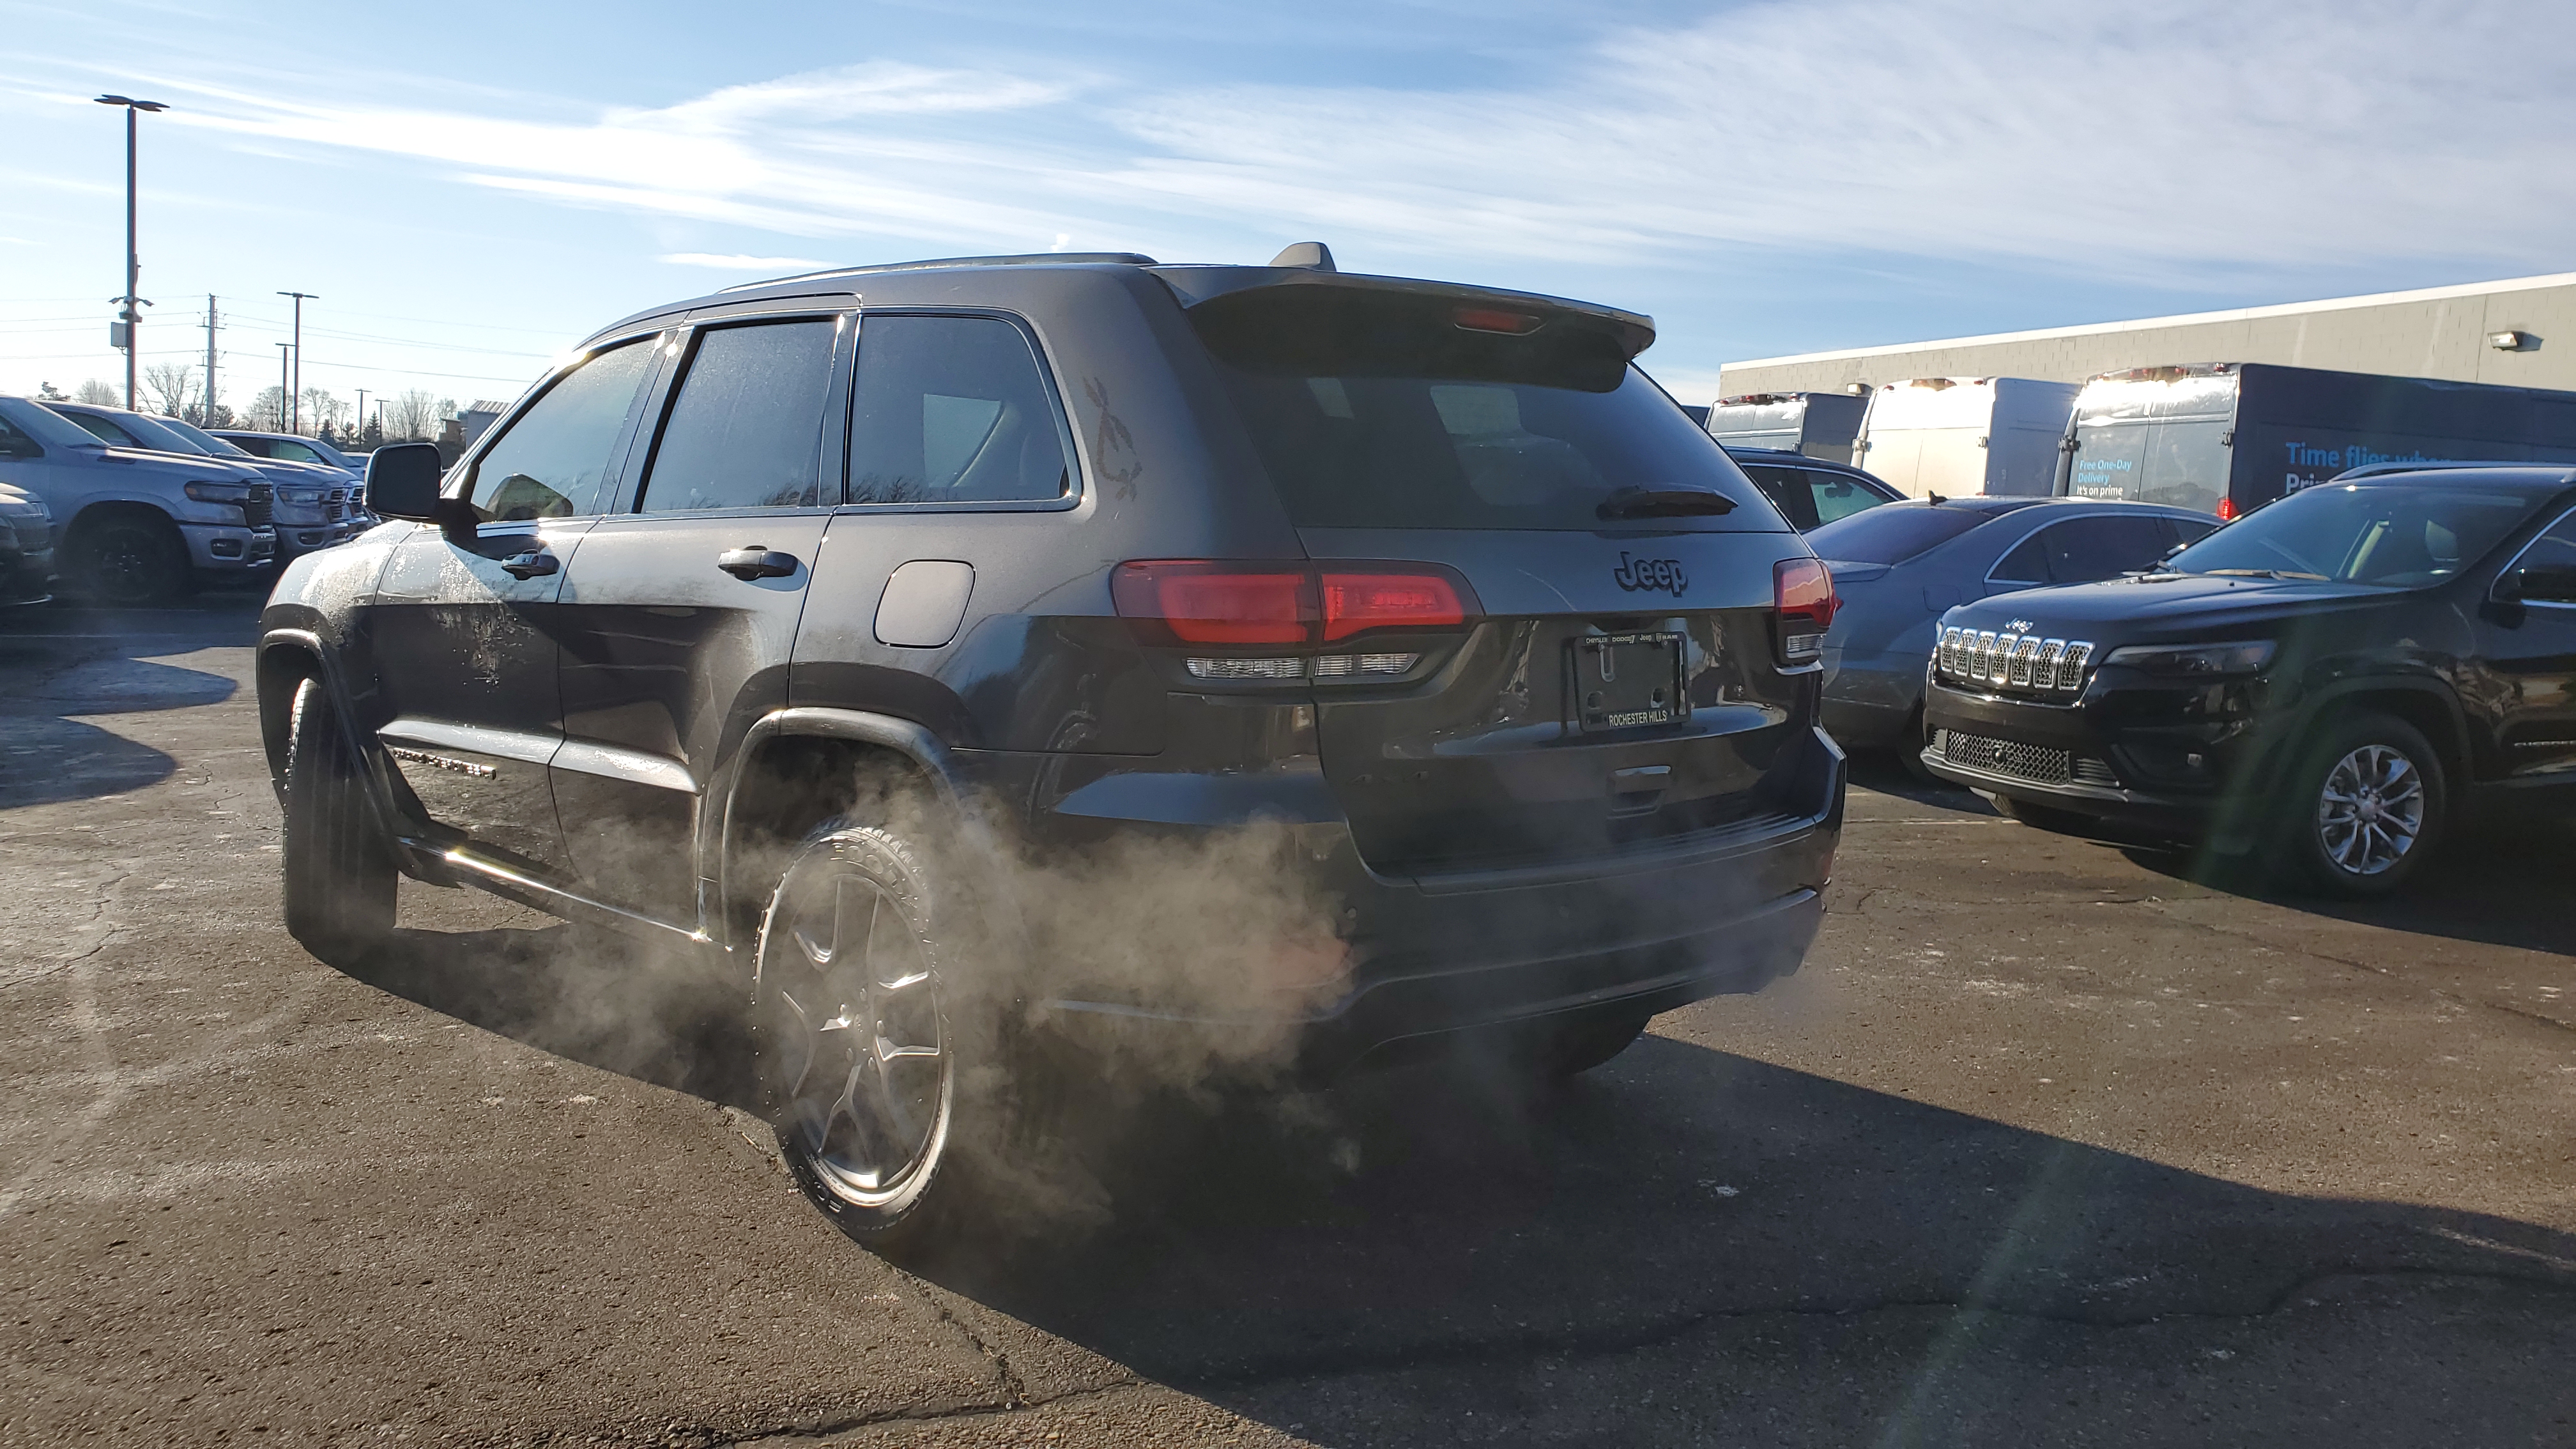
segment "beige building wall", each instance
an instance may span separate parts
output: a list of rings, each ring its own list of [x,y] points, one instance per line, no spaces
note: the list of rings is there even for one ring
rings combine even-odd
[[[2124,322],[1732,362],[1722,367],[1721,394],[1835,390],[1926,376],[2007,376],[2079,382],[2099,373],[2136,367],[2207,362],[2264,362],[2361,372],[2576,390],[2576,272],[2508,281]],[[2528,334],[2522,350],[2498,350],[2486,338],[2504,330]]]

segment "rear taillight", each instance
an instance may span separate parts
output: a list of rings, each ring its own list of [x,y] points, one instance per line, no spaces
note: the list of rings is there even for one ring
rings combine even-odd
[[[1442,574],[1423,572],[1343,572],[1321,571],[1319,591],[1322,604],[1322,640],[1330,643],[1378,628],[1445,629],[1463,625],[1467,614],[1457,585]]]
[[[1813,558],[1783,560],[1775,565],[1775,640],[1780,662],[1791,665],[1812,662],[1821,657],[1823,640],[1839,605],[1829,570],[1821,561]]]
[[[1445,632],[1463,628],[1482,613],[1467,584],[1445,568],[1423,564],[1276,564],[1197,560],[1124,562],[1111,577],[1116,610],[1151,643],[1210,648],[1183,661],[1195,678],[1252,682],[1386,678],[1408,674],[1421,659],[1420,651],[1322,652],[1323,647],[1380,631]]]

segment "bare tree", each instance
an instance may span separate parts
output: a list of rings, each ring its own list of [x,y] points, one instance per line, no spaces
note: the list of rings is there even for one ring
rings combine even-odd
[[[196,395],[198,374],[194,368],[182,363],[155,363],[144,369],[144,381],[157,409],[165,416],[185,417]]]
[[[260,390],[249,403],[245,416],[249,427],[258,431],[283,432],[287,421],[284,391],[273,385]]]
[[[423,441],[437,439],[442,429],[442,423],[456,411],[454,402],[421,389],[409,389],[386,400],[383,409],[384,437],[390,441]]]
[[[350,404],[320,387],[308,387],[300,393],[301,421],[308,432],[318,436],[322,429],[338,427],[347,421],[351,411]]]
[[[95,406],[122,407],[124,399],[120,391],[107,382],[93,378],[82,381],[76,390],[75,397],[77,401]]]

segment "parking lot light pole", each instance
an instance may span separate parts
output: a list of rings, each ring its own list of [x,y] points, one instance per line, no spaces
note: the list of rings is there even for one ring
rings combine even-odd
[[[126,364],[126,407],[130,411],[136,410],[140,307],[145,304],[136,295],[139,285],[139,258],[137,246],[137,111],[159,112],[168,108],[165,103],[132,99],[119,95],[104,95],[95,98],[97,103],[126,108],[127,169],[127,207],[126,290],[120,301]]]
[[[287,426],[288,410],[291,394],[288,390],[290,377],[291,343],[282,342],[275,344],[281,348],[281,393],[280,410],[276,417],[276,424],[281,431],[293,431]]]
[[[303,300],[316,299],[318,294],[308,294],[297,291],[281,291],[276,294],[294,298],[293,345],[293,389],[289,395],[288,416],[290,420],[286,431],[300,434],[300,374],[301,356],[300,333],[301,304]]]

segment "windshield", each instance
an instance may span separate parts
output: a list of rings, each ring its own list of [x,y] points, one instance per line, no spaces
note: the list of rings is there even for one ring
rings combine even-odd
[[[1607,333],[1592,334],[1576,319],[1548,318],[1525,336],[1471,331],[1451,321],[1454,301],[1282,288],[1218,299],[1191,312],[1291,518],[1299,526],[1565,530],[1782,531],[1788,526],[1717,444],[1623,357]]]
[[[214,456],[216,450],[203,445],[171,425],[171,420],[134,412],[117,418],[118,424],[148,446],[166,451],[195,455]]]
[[[102,440],[64,417],[39,404],[20,398],[0,398],[0,414],[37,442],[47,447],[104,447]]]
[[[2474,563],[2534,511],[2539,501],[2517,493],[2432,484],[2347,484],[2313,487],[2261,509],[2176,555],[2167,566],[2172,572],[2298,578],[2408,588],[2438,583]]]
[[[1857,513],[1814,529],[1807,538],[1819,558],[1857,563],[1894,564],[1909,560],[1999,515],[1996,511],[1928,505],[1891,504]]]
[[[193,450],[226,458],[254,456],[231,442],[211,434],[181,419],[164,417],[153,419],[166,430],[194,442],[198,446]]]

